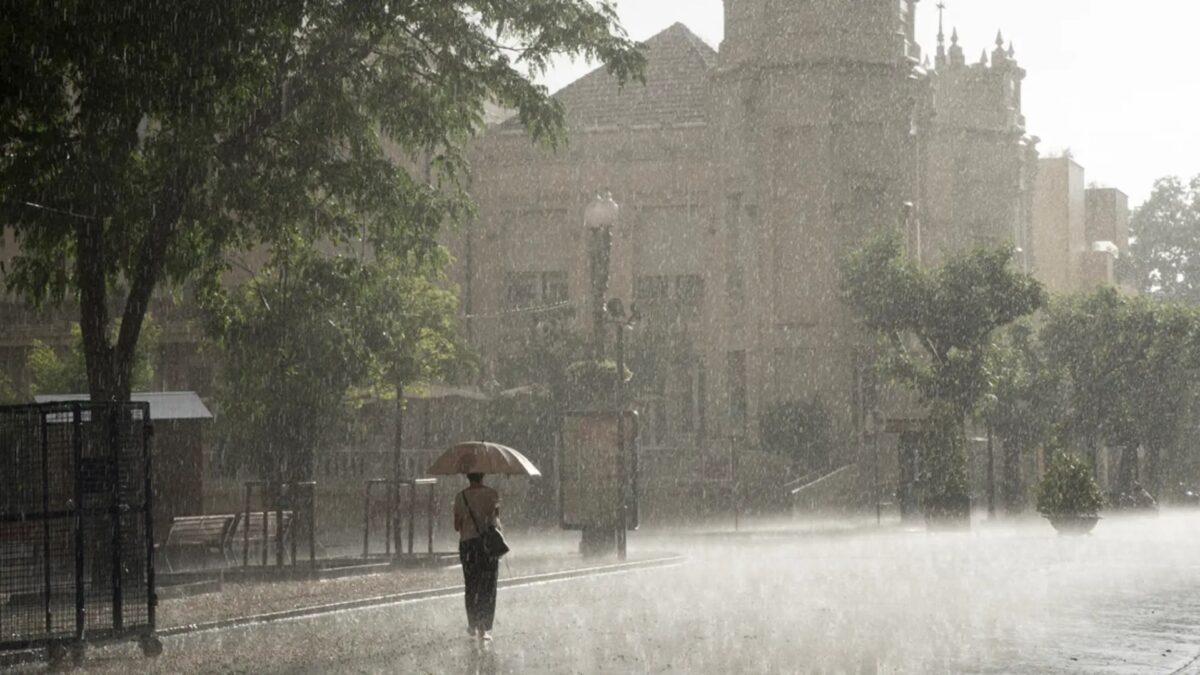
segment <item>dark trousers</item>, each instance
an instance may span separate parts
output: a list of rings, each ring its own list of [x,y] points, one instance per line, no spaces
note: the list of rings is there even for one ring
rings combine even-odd
[[[488,630],[492,629],[496,603],[498,568],[499,560],[484,554],[479,536],[459,543],[459,552],[465,583],[465,604],[469,627],[477,629]]]

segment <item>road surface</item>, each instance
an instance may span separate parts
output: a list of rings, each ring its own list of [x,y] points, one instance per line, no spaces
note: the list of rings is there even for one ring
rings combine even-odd
[[[168,638],[164,656],[147,663],[129,646],[92,650],[84,667],[89,672],[126,672],[147,667],[153,672],[476,673],[902,673],[917,672],[1164,673],[1200,671],[1200,514],[1184,513],[1148,519],[1106,519],[1091,537],[1059,537],[1043,522],[991,527],[979,524],[971,533],[933,534],[895,530],[819,536],[777,532],[663,538],[631,537],[630,545],[675,550],[689,557],[682,566],[501,590],[494,641],[484,649],[466,636],[461,598],[449,598]]]

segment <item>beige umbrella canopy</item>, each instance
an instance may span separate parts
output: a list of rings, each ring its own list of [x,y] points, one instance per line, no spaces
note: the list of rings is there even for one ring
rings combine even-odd
[[[448,449],[434,461],[428,470],[429,475],[449,475],[474,473],[534,476],[541,476],[541,473],[531,461],[519,452],[509,447],[494,443],[479,441],[459,443]]]

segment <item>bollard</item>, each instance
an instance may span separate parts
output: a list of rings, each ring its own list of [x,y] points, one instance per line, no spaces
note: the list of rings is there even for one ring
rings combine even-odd
[[[434,517],[436,502],[436,482],[429,484],[429,494],[427,510],[427,517],[428,525],[427,530],[428,552],[431,556],[434,551],[434,537],[435,517]]]
[[[364,560],[369,559],[369,534],[370,494],[372,482],[366,481],[364,491],[364,500],[363,523],[364,530],[363,539],[363,552],[362,556]]]

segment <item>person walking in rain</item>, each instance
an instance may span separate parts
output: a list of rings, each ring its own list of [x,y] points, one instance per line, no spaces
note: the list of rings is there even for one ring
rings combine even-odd
[[[468,622],[468,634],[483,641],[490,641],[495,611],[499,559],[485,553],[480,533],[489,526],[500,527],[499,518],[501,499],[496,490],[483,484],[484,473],[468,473],[469,486],[456,496],[454,508],[454,529],[460,533],[459,554],[465,581],[465,604]]]

